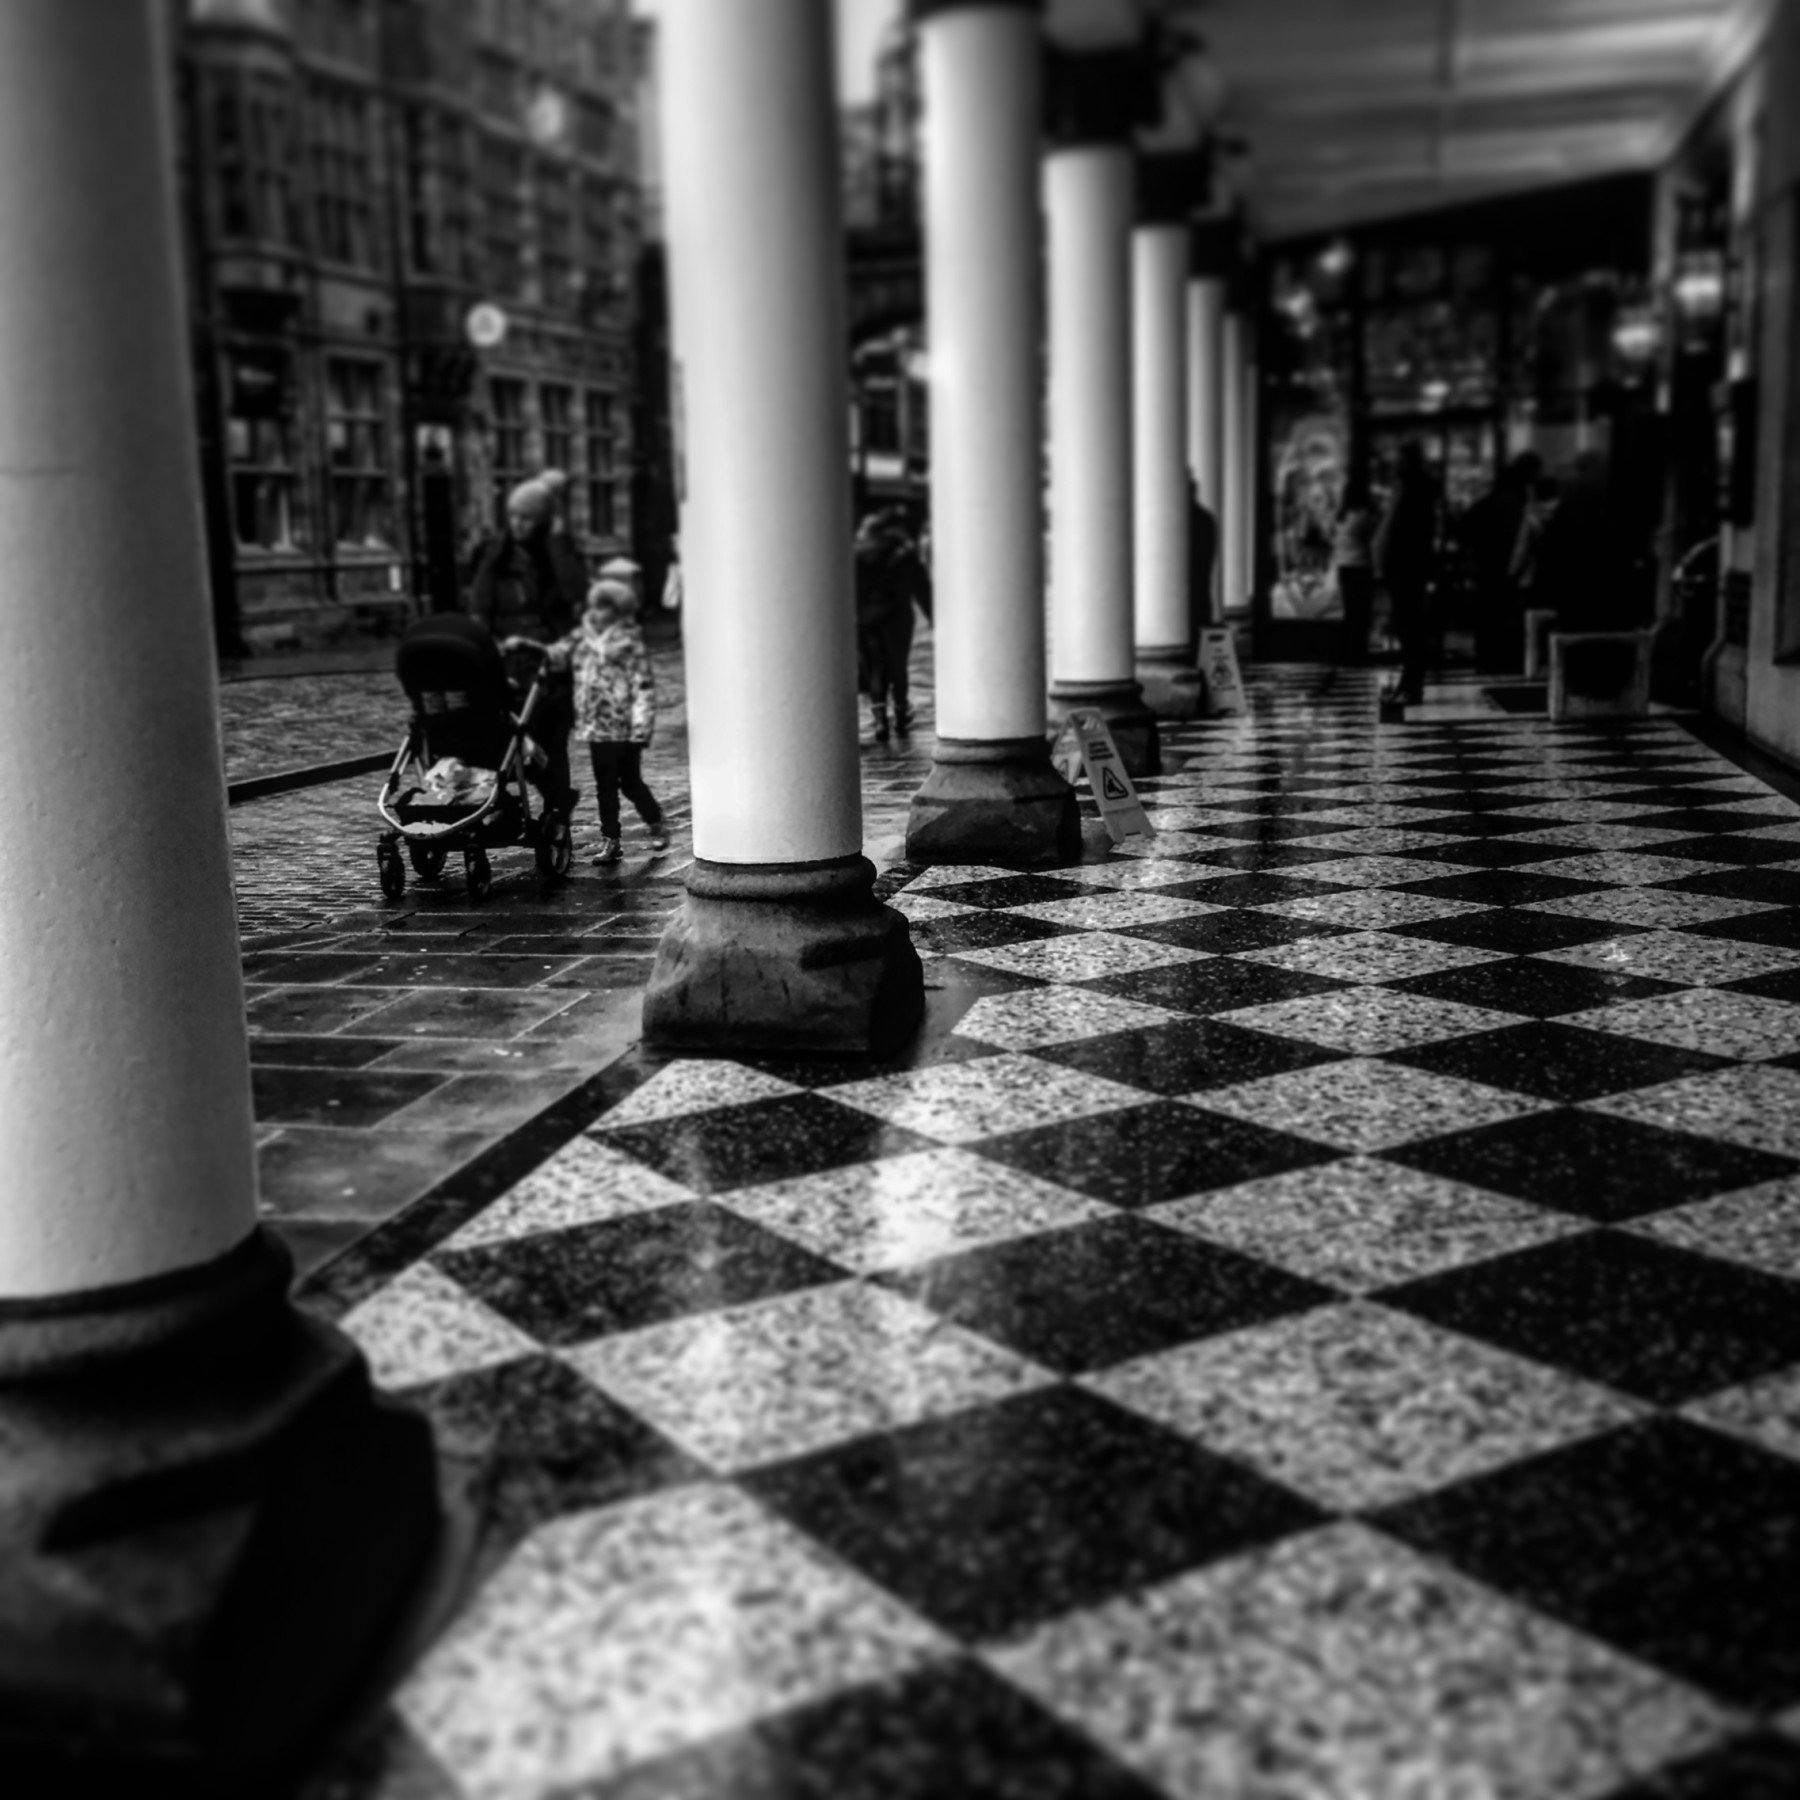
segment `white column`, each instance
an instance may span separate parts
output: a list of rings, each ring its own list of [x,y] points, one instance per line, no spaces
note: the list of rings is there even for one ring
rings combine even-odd
[[[66,0],[6,0],[0,18],[0,543],[6,629],[0,664],[0,739],[12,776],[8,850],[0,860],[0,1300],[30,1299],[122,1284],[208,1263],[247,1237],[256,1225],[253,1129],[222,771],[173,182],[172,64],[152,5],[69,6]]]
[[[927,17],[921,28],[928,322],[932,433],[931,471],[937,731],[943,739],[988,740],[1040,737],[1045,729],[1039,223],[1039,28],[1034,9],[1016,3],[958,6]]]
[[[1223,427],[1222,458],[1217,509],[1220,538],[1221,599],[1224,610],[1238,612],[1248,600],[1246,517],[1245,499],[1251,453],[1248,434],[1246,367],[1248,336],[1247,322],[1240,313],[1226,312],[1223,325],[1221,379]]]
[[[1044,166],[1049,238],[1049,328],[1053,686],[1130,686],[1133,677],[1130,289],[1129,252],[1134,197],[1132,152],[1119,144],[1084,144],[1052,151]]]
[[[1187,396],[1185,296],[1190,234],[1184,222],[1138,225],[1132,236],[1132,298],[1133,542],[1135,642],[1138,657],[1188,660],[1195,626],[1188,587]]]
[[[1222,388],[1224,281],[1215,275],[1190,279],[1187,291],[1188,363],[1188,461],[1202,500],[1218,525],[1221,521],[1224,398]],[[1212,578],[1214,594],[1196,597],[1196,604],[1210,619],[1220,578],[1216,553]]]
[[[757,0],[756,4],[671,0],[662,8],[666,194],[677,405],[683,408],[684,632],[695,856],[731,865],[812,862],[855,855],[861,848],[842,260],[830,0]]]

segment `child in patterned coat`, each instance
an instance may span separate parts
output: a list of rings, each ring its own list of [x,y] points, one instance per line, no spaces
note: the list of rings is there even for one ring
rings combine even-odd
[[[631,586],[605,577],[591,586],[582,623],[558,648],[568,648],[574,671],[574,735],[589,745],[602,833],[595,864],[612,865],[621,859],[620,792],[624,793],[648,827],[652,852],[666,850],[669,840],[661,809],[641,775],[641,757],[652,736],[655,718],[655,684],[650,658],[637,622],[638,600]]]

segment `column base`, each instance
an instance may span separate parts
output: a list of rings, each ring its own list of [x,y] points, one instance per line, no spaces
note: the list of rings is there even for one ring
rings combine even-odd
[[[903,915],[873,898],[874,867],[860,854],[819,863],[739,865],[695,861],[687,878],[687,896],[662,937],[644,999],[644,1041],[652,1048],[691,1054],[784,1053],[807,1055],[882,1056],[896,1049],[915,1030],[924,1010],[922,968]]]
[[[430,1428],[422,1416],[375,1394],[364,1358],[340,1332],[288,1302],[289,1255],[261,1230],[225,1257],[194,1271],[62,1300],[0,1304],[0,1723],[0,1767],[16,1800],[85,1793],[214,1800],[276,1792],[365,1699],[430,1576],[442,1529]]]
[[[938,738],[932,768],[910,806],[905,855],[912,861],[1036,866],[1079,861],[1082,841],[1076,792],[1052,765],[1048,741],[1042,737],[990,740]]]
[[[1161,773],[1162,759],[1156,716],[1146,703],[1137,681],[1111,683],[1058,681],[1049,690],[1049,714],[1054,725],[1060,728],[1073,708],[1092,708],[1101,711],[1130,776],[1155,776]]]
[[[1146,705],[1159,718],[1191,718],[1199,715],[1203,708],[1204,684],[1191,646],[1139,649],[1134,671]]]

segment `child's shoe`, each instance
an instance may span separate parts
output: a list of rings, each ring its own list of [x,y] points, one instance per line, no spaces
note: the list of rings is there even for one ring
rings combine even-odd
[[[659,823],[649,829],[649,844],[653,853],[659,853],[668,849],[670,842],[670,835],[665,825]]]
[[[876,705],[872,707],[873,735],[875,741],[883,743],[889,741],[891,734],[888,712],[885,705]]]
[[[619,837],[601,836],[599,851],[590,859],[594,865],[607,866],[617,864],[621,859],[621,843]]]

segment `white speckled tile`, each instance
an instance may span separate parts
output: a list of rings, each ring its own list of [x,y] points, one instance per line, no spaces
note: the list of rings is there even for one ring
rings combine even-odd
[[[1005,1053],[832,1087],[831,1099],[886,1119],[890,1123],[953,1144],[1145,1103],[1151,1096],[1135,1088],[1058,1066],[1022,1053]]]
[[[1758,825],[1753,828],[1755,837],[1759,840],[1768,839],[1800,842],[1800,821]],[[1783,868],[1794,866],[1789,863],[1776,863],[1768,866]]]
[[[1639,887],[1658,882],[1677,881],[1685,877],[1735,868],[1733,864],[1657,855],[1653,853],[1612,849],[1559,859],[1552,865],[1532,865],[1563,879],[1599,882],[1626,888]]]
[[[1112,846],[1112,854],[1155,860],[1181,856],[1192,853],[1205,854],[1231,848],[1241,841],[1199,831],[1165,830],[1144,835],[1136,835]]]
[[[461,1288],[454,1280],[426,1262],[416,1263],[348,1313],[339,1323],[368,1359],[373,1380],[381,1388],[400,1389],[464,1374],[538,1351],[537,1342]]]
[[[1800,1072],[1758,1063],[1689,1077],[1589,1102],[1589,1109],[1800,1158]]]
[[[1213,797],[1215,803],[1203,806],[1177,804],[1159,805],[1155,795],[1143,795],[1147,815],[1153,830],[1158,833],[1189,830],[1206,832],[1225,822],[1237,822],[1261,816],[1253,807],[1254,795],[1241,796],[1242,804],[1229,804],[1231,796],[1220,794]]]
[[[1016,878],[1020,871],[993,866],[973,865],[939,864],[928,868],[905,885],[904,892],[918,894],[942,887],[968,884],[990,879]]]
[[[1087,1377],[1083,1384],[1225,1456],[1243,1461],[1328,1508],[1344,1512],[1388,1505],[1630,1420],[1643,1410],[1627,1399],[1560,1372],[1370,1303],[1351,1301],[1191,1343]]]
[[[1539,809],[1539,816],[1552,815],[1560,824],[1603,823],[1637,819],[1653,809],[1640,802],[1621,802],[1597,798],[1571,798],[1546,795],[1544,808]],[[1593,792],[1616,791],[1616,783],[1593,784]],[[1513,794],[1531,793],[1529,786],[1521,785],[1508,789]]]
[[[1143,889],[1192,881],[1203,872],[1190,862],[1139,856],[1125,861],[1109,861],[1056,869],[1055,878],[1060,881],[1075,881],[1098,887],[1120,889]]]
[[[1146,1209],[1144,1216],[1247,1253],[1296,1273],[1353,1292],[1368,1291],[1445,1269],[1459,1267],[1567,1234],[1585,1224],[1581,1219],[1373,1157],[1355,1156],[1184,1198]]]
[[[794,1084],[726,1059],[680,1059],[667,1065],[596,1121],[602,1127],[611,1129],[708,1111],[718,1107],[780,1097],[800,1091]]]
[[[998,1670],[1170,1794],[1192,1800],[1551,1800],[1551,1796],[1600,1796],[1638,1772],[1716,1743],[1736,1721],[1696,1692],[1359,1525],[1343,1522],[1052,1622],[1020,1644],[986,1653]]]
[[[1218,906],[1153,891],[1123,890],[1101,891],[1082,897],[1015,907],[1012,912],[1044,922],[1092,930],[1119,930],[1226,910]]]
[[[1800,1461],[1800,1367],[1793,1368],[1706,1397],[1681,1408],[1686,1415],[1711,1427],[1748,1440],[1784,1456]]]
[[[807,1702],[917,1666],[946,1648],[932,1628],[731,1486],[696,1484],[608,1508],[568,1515],[536,1530],[497,1571],[401,1688],[398,1710],[472,1800],[523,1800],[602,1780],[629,1765]]]
[[[444,1249],[461,1249],[590,1224],[692,1199],[693,1192],[613,1148],[584,1136],[571,1141],[447,1240]]]
[[[1626,1229],[1707,1254],[1800,1281],[1800,1175],[1761,1184],[1631,1221]]]
[[[1775,909],[1768,903],[1651,888],[1611,888],[1530,903],[1527,909],[1582,919],[1655,928],[1676,928]],[[1552,873],[1562,874],[1565,865],[1560,863]]]
[[[982,997],[956,1022],[956,1035],[1019,1050],[1174,1022],[1185,1015],[1155,1006],[1081,988],[1057,986]]]
[[[1242,953],[1243,960],[1354,983],[1381,983],[1433,972],[1503,959],[1503,953],[1394,935],[1381,931],[1362,931],[1329,938],[1312,938]]]
[[[1546,1102],[1459,1078],[1431,1074],[1403,1065],[1362,1058],[1353,1058],[1231,1086],[1209,1089],[1187,1096],[1192,1104],[1351,1151],[1373,1151],[1544,1110]]]
[[[1800,1053],[1800,1005],[1712,987],[1694,987],[1561,1016],[1561,1023],[1750,1061]]]
[[[1294,871],[1306,879],[1359,888],[1390,888],[1409,882],[1441,878],[1457,872],[1456,868],[1397,855],[1389,856],[1347,856],[1340,860],[1308,864]]]
[[[957,952],[959,958],[1039,980],[1073,982],[1199,959],[1207,953],[1178,946],[1102,932],[1083,933]]]
[[[1296,836],[1286,841],[1299,847],[1329,851],[1345,856],[1403,853],[1456,841],[1453,835],[1412,827],[1390,826],[1365,826],[1311,836]]]
[[[974,1247],[1113,1216],[1113,1207],[968,1151],[947,1148],[917,1152],[778,1182],[736,1189],[718,1197],[720,1204],[862,1275],[908,1267]]]
[[[947,900],[937,898],[928,892],[916,892],[909,888],[889,897],[886,903],[912,921],[921,921],[968,916],[981,910]]]
[[[1297,919],[1330,924],[1358,930],[1390,930],[1403,925],[1489,909],[1476,904],[1427,895],[1389,891],[1379,887],[1365,887],[1348,893],[1315,895],[1261,905],[1254,910]],[[1307,878],[1317,878],[1314,869],[1306,870]]]
[[[605,1338],[562,1353],[583,1376],[656,1426],[663,1434],[723,1473],[799,1456],[854,1438],[990,1402],[1051,1381],[1047,1371],[897,1294],[853,1280]]]
[[[1616,852],[1648,847],[1690,836],[1689,832],[1663,827],[1592,822],[1553,826],[1509,835],[1508,842],[1559,847],[1595,853]],[[1534,865],[1552,873],[1562,872],[1560,862]]]
[[[1380,986],[1365,985],[1245,1008],[1218,1016],[1231,1023],[1315,1043],[1357,1055],[1377,1055],[1518,1023],[1518,1016]]]
[[[1546,960],[1704,987],[1800,966],[1800,953],[1781,947],[1700,936],[1677,930],[1652,930],[1560,950],[1536,953]]]

